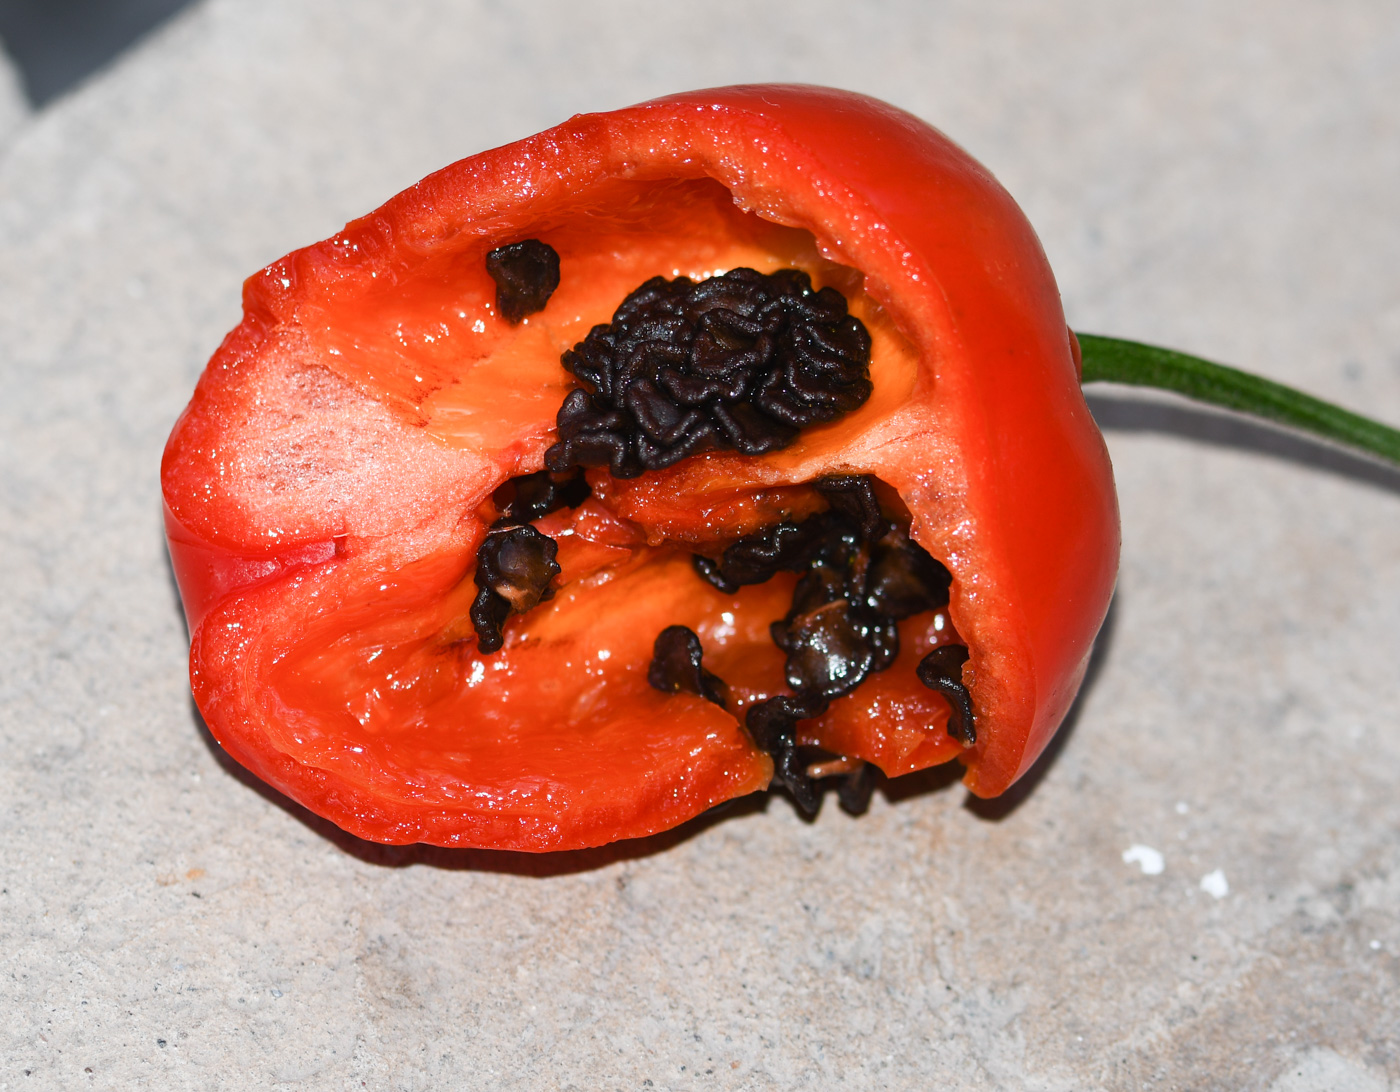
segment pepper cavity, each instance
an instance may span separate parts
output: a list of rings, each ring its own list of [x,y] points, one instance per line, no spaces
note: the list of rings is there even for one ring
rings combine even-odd
[[[558,441],[545,452],[545,470],[508,481],[494,496],[500,514],[478,552],[472,618],[481,654],[501,649],[505,620],[552,598],[558,544],[530,524],[551,512],[580,505],[591,493],[581,468],[602,467],[616,478],[633,478],[706,450],[727,449],[754,456],[786,447],[808,426],[833,421],[869,398],[870,335],[834,288],[813,289],[808,274],[791,268],[767,275],[743,267],[701,282],[653,278],[628,295],[609,324],[597,326],[560,361],[580,382],[557,411]],[[872,477],[840,474],[812,482],[827,509],[800,521],[783,519],[729,543],[717,557],[694,555],[695,572],[723,594],[770,580],[780,571],[799,574],[788,612],[770,625],[772,640],[783,653],[787,692],[750,704],[743,720],[754,743],[773,758],[775,777],[809,815],[820,806],[819,778],[840,776],[840,806],[856,815],[867,807],[877,777],[872,767],[798,745],[797,725],[826,713],[831,703],[893,664],[900,650],[899,620],[948,606],[951,577],[881,506]],[[488,254],[488,270],[497,283],[499,310],[512,323],[542,308],[558,283],[558,254],[538,240],[524,240]],[[694,630],[674,624],[657,636],[647,678],[652,687],[665,693],[690,692],[726,709],[730,705],[726,682],[704,668],[701,642]],[[916,671],[921,682],[949,701],[949,735],[970,747],[976,740],[974,711],[961,675],[967,648],[944,645],[924,656]]]

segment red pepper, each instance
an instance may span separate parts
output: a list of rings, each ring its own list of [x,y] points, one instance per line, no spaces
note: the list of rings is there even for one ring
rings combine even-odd
[[[964,673],[977,714],[977,743],[967,750],[947,733],[948,707],[914,675],[920,654],[951,638],[945,616],[907,619],[900,660],[803,726],[803,741],[898,774],[959,757],[974,794],[1002,793],[1040,754],[1072,703],[1115,582],[1120,530],[1108,456],[1080,392],[1077,354],[1046,259],[1025,217],[983,166],[921,120],[867,97],[806,86],[749,86],[682,94],[612,113],[579,116],[545,133],[447,166],[325,242],[292,253],[245,283],[243,320],[217,350],[167,445],[162,472],[170,550],[191,627],[192,690],[215,738],[253,773],[348,831],[371,840],[538,850],[577,848],[667,829],[721,801],[766,787],[773,767],[731,712],[691,694],[661,694],[645,681],[655,636],[675,622],[701,634],[706,662],[746,702],[781,690],[782,659],[766,628],[785,612],[793,584],[779,579],[726,597],[695,577],[688,554],[813,504],[805,484],[829,473],[876,475],[907,508],[913,538],[952,571],[951,625],[971,652]],[[841,289],[873,335],[873,394],[864,406],[767,456],[711,452],[625,483],[594,474],[595,496],[576,510],[545,517],[563,568],[554,599],[508,622],[506,648],[481,656],[469,621],[475,559],[503,481],[541,468],[561,401],[574,384],[558,359],[646,278],[738,268],[798,267]],[[523,238],[540,238],[560,254],[561,284],[544,310],[516,326],[497,315],[485,253]]]

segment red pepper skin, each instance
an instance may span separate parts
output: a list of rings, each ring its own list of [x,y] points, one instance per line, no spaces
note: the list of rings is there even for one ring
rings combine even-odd
[[[502,480],[540,467],[564,374],[525,427],[495,446],[441,443],[421,393],[451,388],[454,358],[413,338],[430,327],[460,352],[467,330],[452,327],[450,286],[471,278],[485,250],[627,202],[622,187],[711,178],[760,219],[810,232],[826,258],[862,272],[865,291],[913,348],[918,365],[910,387],[875,405],[858,430],[747,464],[733,456],[708,456],[702,470],[777,486],[836,471],[878,474],[910,508],[913,536],[954,573],[951,616],[972,653],[966,673],[978,714],[978,743],[962,754],[969,789],[982,797],[1002,793],[1041,753],[1073,701],[1113,589],[1119,550],[1118,514],[1108,455],[1080,392],[1074,348],[1050,269],[1026,218],[985,168],[923,121],[867,97],[809,86],[732,87],[677,95],[612,113],[579,116],[541,134],[445,167],[327,241],[293,253],[245,282],[243,321],[216,351],[166,447],[162,473],[171,556],[190,624],[192,690],[214,736],[242,764],[315,812],[366,839],[535,850],[576,848],[668,828],[726,798],[763,787],[772,768],[730,717],[695,699],[631,691],[608,729],[624,735],[581,749],[575,784],[566,757],[536,757],[528,709],[516,723],[462,726],[463,733],[501,731],[515,749],[460,762],[379,737],[369,712],[354,747],[325,704],[299,706],[286,695],[330,693],[334,649],[353,644],[354,626],[400,627],[405,658],[441,656],[441,633],[454,633],[484,518],[477,509]],[[408,697],[385,697],[442,750],[443,727],[427,715],[464,676],[417,660]],[[686,756],[636,757],[623,730],[651,733],[672,714],[696,732]],[[954,755],[934,733],[918,759],[893,761],[873,742],[851,744],[894,774]],[[654,635],[669,620],[664,592],[640,600],[627,626]],[[358,315],[402,314],[396,342],[374,341]],[[588,548],[628,550],[605,528]],[[571,745],[558,734],[540,737],[539,753]],[[321,363],[341,378],[321,383]],[[510,394],[481,395],[488,408]]]

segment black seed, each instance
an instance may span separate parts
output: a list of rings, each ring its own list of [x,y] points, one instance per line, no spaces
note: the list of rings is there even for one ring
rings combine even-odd
[[[945,645],[931,651],[921,661],[917,668],[918,677],[924,685],[942,694],[948,701],[950,708],[948,735],[970,748],[976,741],[975,719],[969,692],[962,681],[962,667],[969,657],[968,649],[961,645]]]
[[[859,526],[862,536],[868,539],[878,538],[888,524],[880,509],[871,478],[867,475],[844,475],[840,476],[828,476],[817,480],[814,484],[819,493],[826,499],[833,509],[847,516]]]
[[[789,625],[787,634],[789,650],[785,670],[787,683],[794,691],[819,693],[827,697],[836,697],[851,691],[868,676],[875,658],[863,628],[850,615],[847,601],[839,600],[797,620]]]
[[[726,580],[740,586],[766,582],[779,570],[798,571],[803,567],[812,536],[805,522],[801,525],[785,520],[772,527],[740,539],[725,549],[721,562],[721,570]]]
[[[846,593],[846,583],[842,573],[829,566],[817,564],[798,581],[794,591],[790,611],[783,620],[773,623],[771,629],[774,642],[785,651],[790,650],[789,629],[801,618],[805,617],[838,600],[844,601]]]
[[[632,458],[627,437],[616,431],[603,430],[553,445],[546,451],[545,464],[549,469],[564,472],[576,466],[607,466],[614,477],[634,477],[638,475],[628,472]]]
[[[859,542],[859,530],[839,513],[820,513],[800,523],[783,521],[737,540],[728,546],[718,562],[697,555],[694,562],[697,572],[710,583],[727,594],[732,594],[739,586],[764,583],[780,571],[802,572],[814,564],[823,563],[846,566]]]
[[[723,708],[728,706],[728,689],[724,681],[702,667],[703,650],[698,635],[687,626],[673,625],[663,630],[654,643],[654,656],[648,672],[648,682],[652,687],[665,693],[676,693],[682,691],[698,695]]]
[[[841,782],[838,789],[838,801],[842,810],[853,816],[861,816],[867,811],[878,780],[878,772],[872,764],[862,763],[859,768],[846,775]]]
[[[496,526],[491,529],[478,551],[475,581],[479,589],[469,613],[478,637],[478,650],[484,653],[495,652],[503,643],[502,625],[511,614],[526,612],[554,595],[549,583],[561,570],[556,561],[557,543],[529,526]]]
[[[591,491],[581,471],[576,470],[560,474],[546,470],[508,480],[496,492],[494,497],[502,514],[502,520],[512,523],[527,523],[562,508],[573,508],[583,503]]]
[[[866,638],[872,651],[873,657],[870,672],[884,671],[893,664],[899,653],[899,640],[897,624],[891,619],[861,613],[866,620]]]
[[[902,532],[892,531],[881,538],[872,548],[870,564],[866,574],[866,604],[876,612],[897,620],[927,611],[940,609],[948,605],[951,576],[948,570]]]
[[[716,586],[730,593],[740,586],[764,583],[779,571],[800,571],[805,567],[810,548],[816,537],[813,533],[815,526],[806,521],[801,525],[788,521],[784,521],[740,539],[726,548],[719,563],[702,566],[697,560],[697,569]]]
[[[697,554],[692,556],[692,563],[698,575],[724,594],[734,594],[738,589],[739,585],[728,578],[723,573],[721,563]]]
[[[849,600],[844,597],[846,583],[838,572],[819,565],[803,577],[795,591],[792,609],[786,618],[772,627],[774,641],[788,654],[785,668],[788,685],[799,693],[818,693],[830,698],[849,692],[869,674],[875,659],[875,653],[868,638],[869,629],[859,617],[853,616]]]
[[[497,311],[510,323],[517,324],[526,316],[543,310],[560,281],[559,255],[552,247],[536,239],[528,239],[494,249],[487,254],[485,263],[487,271],[497,285]]]
[[[774,779],[787,787],[798,807],[808,815],[815,815],[820,805],[820,795],[814,781],[806,775],[806,763],[799,755],[796,742],[796,725],[798,721],[819,716],[826,711],[829,702],[818,695],[781,695],[753,704],[747,711],[745,721],[750,734],[757,746],[774,758]]]
[[[468,613],[478,637],[478,652],[491,653],[501,648],[503,643],[502,627],[512,612],[509,602],[490,588],[480,586],[478,573],[478,592]]]
[[[766,275],[741,267],[697,284],[686,278],[652,278],[628,296],[617,309],[610,324],[594,326],[585,339],[563,355],[562,363],[585,387],[569,394],[557,416],[559,439],[546,454],[546,466],[556,471],[575,466],[606,466],[615,477],[630,478],[706,450],[725,449],[756,455],[789,446],[804,427],[831,421],[864,403],[873,389],[869,379],[870,337],[862,323],[848,312],[845,298],[831,287],[814,292],[808,274],[790,268]]]

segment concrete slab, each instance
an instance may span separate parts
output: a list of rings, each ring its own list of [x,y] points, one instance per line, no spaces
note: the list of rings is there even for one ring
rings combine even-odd
[[[1227,360],[1400,422],[1400,26],[1389,3],[939,3],[708,5],[215,0],[186,13],[111,72],[21,128],[0,160],[0,1008],[0,1088],[1007,1088],[1380,1089],[1400,1087],[1400,475],[1170,402],[1096,394],[1120,480],[1126,547],[1116,606],[1070,731],[1012,801],[978,805],[941,773],[900,785],[857,822],[831,808],[809,826],[778,799],[647,843],[552,859],[375,847],[349,839],[232,770],[202,733],[186,696],[185,637],[160,538],[157,468],[162,442],[208,354],[237,319],[240,278],[451,160],[560,120],[681,88],[756,79],[806,79],[872,92],[936,122],[988,163],[1022,201],[1045,241],[1076,327],[1161,341]]]

